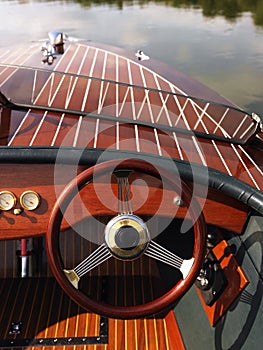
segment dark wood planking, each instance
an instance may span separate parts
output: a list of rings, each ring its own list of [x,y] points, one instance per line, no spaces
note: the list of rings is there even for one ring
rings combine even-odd
[[[81,309],[64,294],[53,278],[37,278],[35,279],[11,279],[1,280],[0,288],[1,300],[5,304],[1,307],[0,317],[1,321],[0,338],[12,340],[16,339],[33,338],[37,339],[54,338],[58,339],[62,337],[70,338],[79,337],[95,337],[99,336],[100,318],[97,314],[88,313]],[[99,347],[108,350],[184,350],[184,346],[178,326],[172,311],[170,311],[164,318],[155,318],[127,320],[121,320],[109,319],[109,324],[108,343]],[[22,320],[23,323],[20,335],[14,336],[8,334],[11,321],[15,319]],[[78,350],[87,349],[93,350],[97,349],[98,345],[76,346]],[[61,346],[55,346],[59,350],[64,348]],[[5,313],[5,307],[9,309]]]

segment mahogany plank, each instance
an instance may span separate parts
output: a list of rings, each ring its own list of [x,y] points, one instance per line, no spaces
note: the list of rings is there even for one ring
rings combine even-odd
[[[99,315],[88,313],[81,309],[68,298],[58,286],[53,278],[34,278],[32,279],[1,279],[0,288],[1,301],[0,316],[1,323],[0,336],[0,344],[2,340],[13,341],[23,341],[23,339],[29,339],[40,342],[36,348],[37,349],[45,348],[40,346],[41,342],[47,338],[55,339],[54,345],[57,350],[63,349],[63,346],[59,345],[60,338],[73,339],[77,337],[85,338],[90,337],[99,337],[100,324],[101,320]],[[76,348],[80,350],[87,349],[94,350],[100,348],[108,350],[185,350],[178,326],[172,310],[166,316],[162,317],[144,319],[124,320],[108,319],[108,342],[104,345],[77,345]],[[9,333],[11,322],[15,319],[22,322],[21,329],[21,334],[13,335]],[[25,348],[32,349],[32,347],[26,347]]]

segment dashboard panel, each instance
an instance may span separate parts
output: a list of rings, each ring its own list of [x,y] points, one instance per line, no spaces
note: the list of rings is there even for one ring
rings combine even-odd
[[[0,239],[11,239],[36,236],[45,234],[49,220],[51,211],[59,195],[69,181],[86,168],[82,166],[80,167],[64,164],[59,165],[49,164],[1,164],[0,192],[0,223],[1,227],[0,234]],[[247,217],[247,207],[239,202],[215,191],[209,190],[203,206],[203,212],[207,223],[228,229],[240,234]],[[110,198],[111,194],[108,190],[106,184],[101,183],[97,185],[96,191],[89,185],[81,191],[81,200],[87,204],[90,215],[104,215],[109,214],[109,208],[107,208],[101,203],[96,206],[96,211],[92,212],[92,205],[96,200],[98,204],[98,192],[104,193],[104,196],[109,196],[107,201],[114,204],[114,198]],[[160,197],[157,192],[161,190],[153,186],[148,193],[149,197],[149,205],[145,207],[150,215],[154,215],[160,203],[155,199]],[[75,206],[74,213],[74,220],[78,221],[85,219],[78,208],[78,197],[72,201]],[[169,200],[166,204],[162,203],[161,215],[169,215]],[[63,220],[63,229],[69,228],[69,224]],[[200,190],[200,198],[203,203],[202,192],[202,187]],[[183,215],[183,208],[178,212],[181,215]],[[142,211],[141,214],[147,214]]]

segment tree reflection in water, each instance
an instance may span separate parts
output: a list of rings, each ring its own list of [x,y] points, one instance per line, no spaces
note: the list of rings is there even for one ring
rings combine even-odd
[[[240,16],[245,12],[251,12],[255,25],[263,26],[263,0],[154,0],[150,1],[146,0],[139,0],[135,1],[129,0],[77,0],[75,1],[83,6],[88,7],[94,5],[100,5],[104,4],[117,6],[121,10],[125,4],[127,6],[135,4],[136,3],[141,6],[148,4],[149,2],[168,6],[178,8],[191,8],[202,9],[202,14],[206,17],[224,16],[227,20],[233,21]]]

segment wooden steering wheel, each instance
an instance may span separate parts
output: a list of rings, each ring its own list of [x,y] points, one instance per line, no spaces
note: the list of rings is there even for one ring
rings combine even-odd
[[[176,175],[163,169],[158,168],[142,160],[129,159],[121,161],[108,161],[89,168],[83,171],[66,186],[56,202],[51,213],[47,234],[47,250],[50,264],[55,277],[65,292],[82,307],[98,314],[114,318],[136,318],[157,313],[170,307],[187,291],[194,282],[201,266],[205,250],[206,238],[206,225],[198,203],[192,196],[189,187]],[[106,220],[103,233],[101,232],[103,239],[92,252],[86,255],[71,269],[66,268],[61,254],[60,243],[61,236],[68,234],[61,231],[63,216],[69,205],[80,190],[87,187],[96,178],[110,172],[116,177],[117,199],[116,213]],[[184,208],[193,223],[192,228],[193,239],[191,256],[187,258],[182,258],[171,249],[166,247],[154,237],[143,218],[133,211],[133,200],[136,196],[132,193],[129,181],[130,173],[135,171],[140,174],[145,174],[169,185],[175,193],[180,193]],[[108,302],[104,300],[97,300],[84,288],[79,288],[83,278],[90,279],[89,274],[111,261],[115,264],[123,264],[125,271],[132,273],[133,268],[128,268],[128,264],[134,264],[141,259],[148,259],[154,264],[168,265],[172,272],[179,274],[179,279],[171,286],[162,293],[149,299],[139,298],[140,302],[133,304],[121,304]],[[138,293],[138,290],[134,291],[135,285],[131,283],[128,292]],[[112,267],[107,267],[104,274],[110,271]]]

